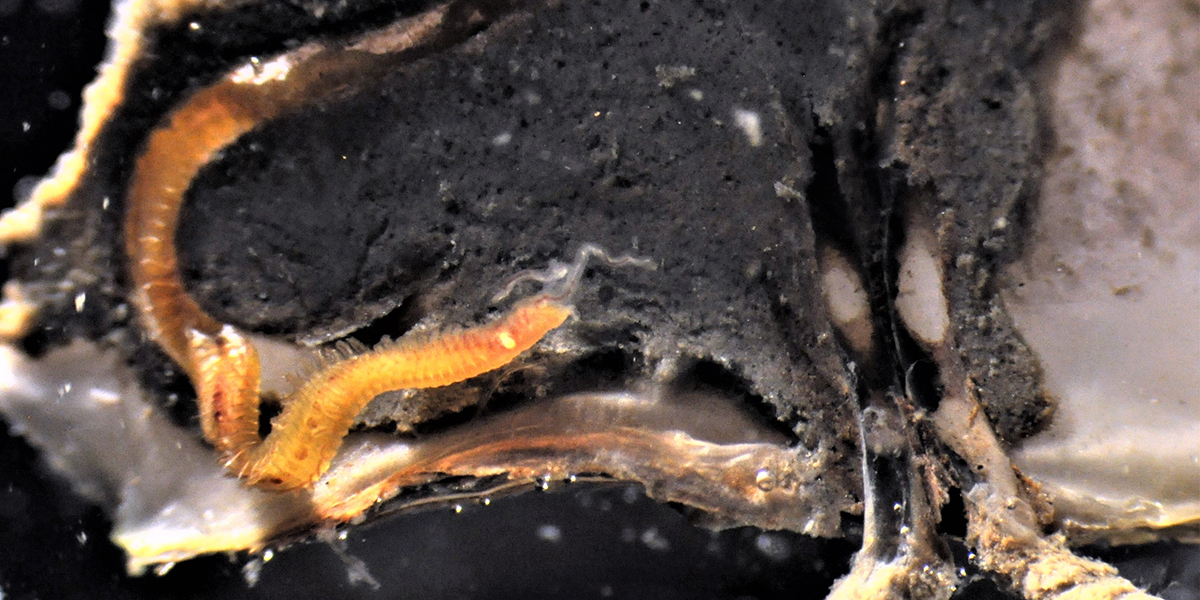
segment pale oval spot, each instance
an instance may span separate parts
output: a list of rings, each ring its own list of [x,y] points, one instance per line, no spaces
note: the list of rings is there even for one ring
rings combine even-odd
[[[898,313],[910,333],[926,344],[937,345],[942,343],[949,325],[949,318],[947,302],[943,287],[943,275],[942,266],[936,254],[936,243],[930,230],[915,217],[910,222],[907,232],[907,239],[901,251],[900,260],[900,270],[897,282],[898,291],[895,304]]]
[[[497,335],[497,339],[503,347],[510,350],[515,348],[517,344],[510,332],[506,331],[502,331]]]

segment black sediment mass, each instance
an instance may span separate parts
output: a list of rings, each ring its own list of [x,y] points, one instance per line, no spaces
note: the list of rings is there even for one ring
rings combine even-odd
[[[991,276],[1019,240],[1022,209],[1037,188],[1041,149],[1034,71],[1051,35],[1066,22],[1055,3],[1008,4],[989,10],[953,3],[870,10],[829,2],[692,3],[592,2],[517,11],[481,34],[477,43],[422,60],[385,81],[368,82],[349,100],[280,119],[248,135],[200,176],[184,212],[181,248],[189,284],[204,305],[223,319],[261,331],[318,339],[363,325],[412,298],[444,324],[470,324],[488,317],[488,299],[511,273],[566,258],[586,241],[659,260],[658,272],[598,267],[588,278],[576,303],[581,318],[561,332],[582,354],[613,346],[645,355],[647,370],[668,359],[718,360],[745,378],[810,445],[825,437],[853,440],[846,395],[846,361],[824,316],[814,260],[814,235],[829,235],[855,247],[866,273],[881,273],[888,214],[898,202],[928,203],[946,219],[938,233],[944,253],[958,347],[1004,440],[1032,432],[1048,414],[1033,357],[1015,336],[991,286]],[[921,197],[882,195],[879,181],[897,176]],[[811,219],[834,200],[846,221],[835,228]],[[837,172],[813,173],[812,149],[830,153]],[[760,146],[739,125],[738,117],[759,122]],[[812,189],[837,190],[837,199],[808,197]]]
[[[818,237],[848,248],[872,278],[888,269],[890,218],[897,205],[920,202],[937,215],[957,347],[1003,440],[1017,440],[1037,429],[1050,413],[1034,358],[1015,333],[997,298],[992,275],[1018,249],[1025,213],[1038,187],[1044,137],[1036,85],[1044,56],[1071,20],[1067,1],[894,3],[809,1],[655,2],[634,0],[481,6],[507,13],[467,43],[418,61],[382,80],[365,81],[347,97],[266,123],[231,147],[196,179],[183,211],[179,249],[187,287],[214,316],[247,329],[313,341],[368,327],[371,338],[397,334],[427,316],[438,328],[479,323],[503,309],[489,299],[513,273],[568,259],[585,242],[655,260],[658,270],[594,265],[573,300],[579,317],[549,336],[558,353],[535,353],[517,377],[504,375],[471,388],[531,395],[577,390],[555,378],[587,365],[602,367],[597,386],[645,378],[698,364],[713,365],[746,396],[771,408],[805,446],[832,451],[823,481],[832,515],[849,509],[861,491],[854,376],[826,314],[816,259]],[[277,3],[198,16],[156,34],[159,51],[146,57],[131,85],[133,93],[102,136],[98,167],[36,245],[15,252],[11,270],[46,307],[37,345],[52,345],[75,336],[120,338],[156,390],[182,390],[178,376],[163,376],[167,361],[131,331],[120,234],[125,180],[146,131],[177,101],[247,56],[283,50],[299,40],[338,39],[425,8],[426,4],[375,2],[314,12],[319,2]],[[369,408],[368,424],[380,424],[401,407],[384,403]],[[904,180],[899,196],[882,192],[881,180]],[[868,282],[873,302],[887,302],[882,282]],[[834,205],[839,222],[822,221]]]

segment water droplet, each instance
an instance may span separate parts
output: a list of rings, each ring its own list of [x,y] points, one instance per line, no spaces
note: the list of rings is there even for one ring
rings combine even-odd
[[[256,586],[260,579],[263,562],[257,559],[252,559],[245,564],[242,568],[242,574],[247,586],[252,588]]]
[[[638,488],[634,486],[627,486],[622,493],[622,499],[625,504],[633,504],[638,501],[640,494]]]
[[[455,513],[460,515],[463,511],[463,506],[460,504],[455,504],[453,508]]]
[[[79,7],[79,0],[36,0],[34,4],[40,10],[50,15],[65,16],[75,14]]]
[[[168,562],[157,565],[154,569],[155,574],[159,576],[164,576],[172,570],[176,563],[172,561],[173,562]]]
[[[560,527],[552,524],[542,524],[537,529],[536,534],[539,539],[549,542],[557,542],[561,540],[562,536],[562,531]]]
[[[52,109],[59,110],[65,110],[71,106],[71,97],[65,92],[61,90],[54,90],[47,95],[47,103]]]
[[[262,559],[264,563],[268,562],[272,560],[274,556],[273,550],[268,549],[263,552]]]
[[[774,476],[769,469],[764,468],[758,470],[755,475],[755,482],[757,487],[761,490],[765,492],[773,490],[777,484]]]
[[[668,540],[662,536],[656,527],[650,527],[643,532],[640,537],[641,542],[647,547],[653,550],[660,551],[666,551],[670,549],[670,544]]]
[[[761,554],[774,561],[781,562],[787,560],[791,555],[791,545],[788,539],[781,535],[768,532],[762,532],[755,538],[755,547]]]

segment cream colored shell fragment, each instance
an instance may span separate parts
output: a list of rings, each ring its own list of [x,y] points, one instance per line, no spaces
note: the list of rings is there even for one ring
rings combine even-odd
[[[23,289],[17,282],[9,281],[3,285],[3,299],[0,303],[0,341],[9,341],[19,339],[28,333],[36,319],[37,311],[37,305],[27,299]]]
[[[146,42],[145,33],[158,25],[176,22],[185,14],[201,9],[233,6],[246,2],[233,0],[128,0],[116,3],[108,34],[110,41],[109,51],[96,80],[84,90],[80,124],[73,148],[58,159],[51,173],[34,188],[30,197],[0,216],[0,245],[29,241],[40,233],[46,211],[62,205],[77,185],[91,160],[94,141],[114,109],[122,103],[131,67],[143,52]]]
[[[908,220],[905,242],[901,250],[895,305],[901,319],[910,333],[920,341],[932,346],[940,344],[944,341],[949,324],[948,306],[944,290],[944,275],[942,263],[937,253],[938,248],[934,233],[928,221],[914,211]]]
[[[871,351],[873,330],[867,294],[859,272],[841,252],[830,247],[826,247],[821,251],[822,290],[831,319],[853,349],[864,356]]]

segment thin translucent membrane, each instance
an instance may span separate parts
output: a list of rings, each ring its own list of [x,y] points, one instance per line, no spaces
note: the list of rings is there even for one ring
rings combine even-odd
[[[489,417],[410,441],[379,434],[351,434],[328,472],[312,488],[284,494],[246,488],[215,463],[190,432],[172,425],[148,402],[119,354],[88,342],[78,342],[34,360],[11,348],[0,347],[0,410],[21,434],[44,451],[48,464],[106,507],[114,518],[113,540],[125,550],[129,572],[214,552],[259,549],[293,535],[352,519],[378,502],[395,497],[393,506],[405,506],[404,487],[452,476],[501,476],[515,484],[568,479],[573,475],[594,475],[641,483],[651,498],[693,506],[717,526],[748,525],[820,534],[835,530],[838,524],[814,520],[816,502],[825,492],[818,477],[827,451],[790,446],[787,437],[729,399],[706,394],[590,393],[532,402]]]
[[[577,474],[600,474],[645,485],[648,495],[659,500],[680,503],[700,509],[719,522],[810,532],[820,524],[811,522],[812,504],[805,494],[822,462],[816,454],[780,443],[778,434],[747,422],[738,441],[710,432],[709,423],[728,423],[737,409],[714,401],[676,403],[631,393],[573,395],[535,403],[410,443],[398,443],[381,438],[364,438],[344,453],[314,488],[313,501],[322,517],[346,521],[378,500],[392,497],[400,488],[426,482],[441,475],[482,477],[502,474],[514,479],[566,480]]]

